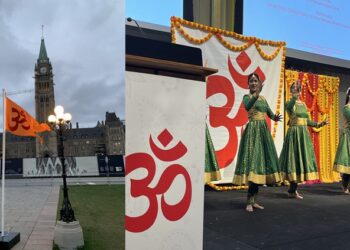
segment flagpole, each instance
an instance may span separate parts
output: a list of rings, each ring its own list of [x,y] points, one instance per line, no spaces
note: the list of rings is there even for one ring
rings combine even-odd
[[[5,146],[6,126],[6,92],[4,88],[3,90],[3,133],[2,152],[2,190],[1,209],[1,237],[4,237],[4,213],[5,205],[4,207],[5,199],[5,191],[4,193],[5,185]]]

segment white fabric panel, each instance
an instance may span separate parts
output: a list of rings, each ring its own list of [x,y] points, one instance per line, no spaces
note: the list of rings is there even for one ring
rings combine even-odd
[[[203,241],[204,164],[205,144],[205,83],[196,81],[132,72],[126,72],[126,79],[126,186],[125,190],[126,212],[126,249],[202,249]],[[162,206],[162,197],[168,205],[180,205],[176,208],[168,210]],[[149,182],[143,183],[139,182],[148,178]],[[153,141],[155,147],[151,147]]]

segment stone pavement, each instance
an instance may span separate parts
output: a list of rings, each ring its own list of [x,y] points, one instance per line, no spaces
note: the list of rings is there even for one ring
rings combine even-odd
[[[52,250],[53,244],[54,231],[56,220],[56,214],[58,202],[59,190],[59,186],[52,186],[50,187],[20,187],[16,188],[12,187],[4,190],[7,192],[7,198],[11,193],[13,197],[17,197],[16,201],[8,199],[5,201],[5,205],[8,209],[5,208],[5,213],[6,217],[5,221],[6,225],[9,225],[9,230],[13,232],[20,232],[21,241],[11,249],[18,250],[22,249],[25,250]]]
[[[9,179],[5,181],[5,223],[4,227],[5,231],[16,232],[20,232],[20,241],[11,249],[16,250],[52,250],[53,245],[54,229],[56,222],[56,217],[60,186],[63,183],[61,178],[40,178],[36,179]],[[124,184],[124,178],[120,177],[91,177],[89,178],[67,178],[68,185],[89,185],[110,183],[111,184]],[[1,180],[0,182],[0,196],[1,194]],[[1,206],[1,197],[0,204]]]

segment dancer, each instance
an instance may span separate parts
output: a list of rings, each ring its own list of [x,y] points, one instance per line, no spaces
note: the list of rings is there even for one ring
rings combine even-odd
[[[278,158],[274,143],[266,122],[266,114],[274,121],[281,121],[282,117],[280,114],[273,114],[265,98],[260,93],[262,89],[262,84],[259,77],[256,73],[253,73],[248,76],[248,83],[250,91],[250,94],[244,95],[243,100],[244,106],[248,114],[249,122],[248,122],[242,135],[239,147],[237,162],[233,180],[233,184],[240,185],[249,185],[247,199],[246,211],[253,212],[254,208],[261,209],[265,208],[257,203],[256,202],[256,196],[259,190],[259,185],[270,184],[274,184],[281,181],[278,165]]]
[[[337,151],[334,163],[334,170],[342,174],[342,184],[343,190],[345,194],[349,194],[350,171],[350,88],[348,88],[346,95],[346,100],[345,105],[343,108],[344,123],[345,121],[344,129],[340,137]]]
[[[288,126],[289,126],[281,154],[279,160],[279,165],[281,169],[281,173],[283,180],[288,180],[290,183],[288,194],[290,198],[304,199],[297,191],[298,183],[310,180],[317,180],[319,177],[315,154],[307,126],[319,128],[328,124],[327,120],[318,123],[309,119],[308,111],[305,103],[300,100],[301,88],[301,83],[298,81],[294,81],[290,88],[292,97],[288,103],[287,101],[285,108],[287,111],[289,118]]]

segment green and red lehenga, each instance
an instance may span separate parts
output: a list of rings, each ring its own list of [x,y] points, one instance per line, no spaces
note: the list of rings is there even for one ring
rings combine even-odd
[[[286,103],[286,109],[289,116],[289,127],[285,139],[279,160],[279,164],[281,171],[282,179],[292,182],[299,183],[306,181],[315,180],[319,179],[317,164],[315,154],[308,129],[308,126],[315,127],[320,127],[320,125],[314,121],[310,120],[308,112],[304,102],[298,101],[296,97],[292,97],[290,101]]]
[[[221,176],[216,156],[214,147],[209,130],[206,124],[206,134],[205,155],[205,183],[209,183],[209,182],[221,180]]]
[[[346,174],[350,174],[350,104],[346,104],[343,109],[343,113],[345,124],[344,129],[340,137],[337,151],[334,163],[334,170],[338,172]]]
[[[270,119],[274,119],[274,114],[271,110],[265,98],[260,95],[257,99],[252,95],[245,95],[243,98],[243,102],[248,114],[249,121],[246,126],[242,135],[240,143],[235,171],[233,179],[233,184],[240,185],[247,185],[250,183],[271,185],[281,181],[278,164],[278,158],[274,143],[266,122],[266,113]]]

